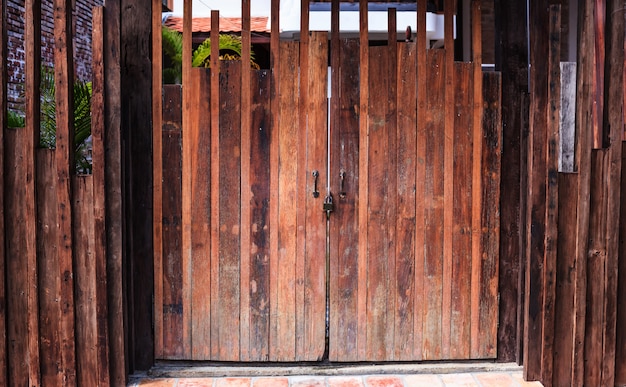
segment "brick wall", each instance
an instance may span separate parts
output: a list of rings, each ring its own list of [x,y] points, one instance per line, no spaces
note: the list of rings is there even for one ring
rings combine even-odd
[[[8,89],[8,101],[10,109],[23,109],[24,59],[24,0],[7,0],[7,32],[8,48],[7,53]],[[74,39],[74,65],[76,78],[82,80],[91,80],[91,32],[92,10],[94,6],[102,5],[103,0],[75,0],[74,5],[73,19]],[[41,53],[43,65],[53,66],[53,0],[42,0],[42,21],[41,25],[42,45]]]

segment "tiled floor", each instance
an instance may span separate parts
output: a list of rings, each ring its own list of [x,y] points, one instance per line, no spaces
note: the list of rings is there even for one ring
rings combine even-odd
[[[472,387],[506,387],[510,386],[521,387],[529,386],[540,387],[540,382],[524,382],[521,371],[513,372],[486,372],[464,373],[427,374],[385,375],[342,376],[297,376],[275,377],[249,377],[183,378],[153,379],[147,378],[131,381],[130,387],[144,386],[149,387],[406,387],[459,387],[463,386]]]

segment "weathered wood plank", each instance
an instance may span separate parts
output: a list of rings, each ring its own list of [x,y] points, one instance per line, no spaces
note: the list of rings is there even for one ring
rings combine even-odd
[[[593,149],[591,156],[591,171],[589,204],[590,208],[589,223],[589,243],[587,261],[587,272],[589,276],[587,280],[586,295],[586,309],[584,352],[584,385],[601,385],[602,375],[603,341],[604,319],[604,299],[606,295],[605,282],[607,265],[606,235],[607,231],[606,227],[608,214],[606,204],[608,192],[607,187],[604,183],[608,168],[608,153],[606,149]]]
[[[1,259],[0,262],[0,385],[8,385],[8,362],[9,362],[7,350],[7,296],[6,292],[7,272],[5,259]],[[0,28],[0,58],[6,58],[7,50],[7,22],[6,2],[1,1]],[[0,60],[0,111],[4,112],[7,111],[7,64],[5,60]],[[0,189],[0,257],[5,257],[5,229],[4,206],[4,189]],[[0,130],[0,187],[4,187],[4,129]],[[0,129],[7,126],[5,114],[0,114]]]
[[[182,358],[184,354],[183,338],[182,259],[182,133],[182,94],[180,85],[168,85],[163,87],[163,93],[162,164],[162,177],[164,182],[162,193],[162,230],[163,270],[161,278],[156,278],[162,288],[162,298],[159,302],[162,309],[162,315],[155,317],[160,319],[163,329],[161,333],[163,346],[162,357],[167,358]]]
[[[471,342],[470,334],[472,310],[471,305],[472,285],[471,281],[472,265],[472,218],[473,148],[474,133],[473,126],[473,66],[468,63],[454,63],[455,74],[454,79],[455,84],[454,135],[454,182],[452,202],[447,204],[453,207],[452,266],[450,275],[451,289],[450,352],[449,357],[458,359],[469,358]]]
[[[330,360],[354,361],[358,360],[357,343],[358,327],[357,300],[359,291],[358,276],[358,249],[357,245],[359,236],[358,218],[359,180],[359,118],[358,114],[359,96],[359,41],[355,39],[341,40],[340,75],[332,75],[343,80],[339,84],[340,92],[333,91],[332,97],[338,99],[337,124],[331,128],[331,166],[333,166],[331,180],[335,195],[335,210],[331,219],[331,234],[334,238],[331,243],[336,265],[331,271],[331,294]],[[340,173],[344,173],[342,186]],[[346,192],[342,198],[341,191]]]
[[[455,0],[444,0],[444,46],[445,50],[444,83],[444,119],[443,135],[444,139],[442,176],[443,180],[443,211],[443,265],[442,272],[443,278],[451,278],[452,268],[453,207],[449,204],[453,199],[454,175],[454,95],[454,49],[453,16],[455,12]],[[452,281],[442,281],[441,338],[441,356],[447,359],[450,355],[451,314],[452,290]]]
[[[615,385],[616,367],[618,363],[616,347],[617,315],[619,306],[617,289],[619,273],[619,247],[620,203],[622,156],[622,142],[624,123],[624,90],[622,86],[624,82],[624,29],[625,21],[622,13],[624,4],[614,0],[606,1],[606,59],[604,74],[604,114],[603,118],[605,146],[609,146],[609,168],[607,182],[608,199],[607,206],[607,250],[606,293],[604,302],[605,320],[605,328],[603,334],[603,350],[602,385]],[[623,303],[622,308],[626,307]]]
[[[479,313],[479,329],[480,334],[478,352],[479,358],[495,358],[497,345],[498,297],[498,256],[500,239],[499,218],[499,207],[492,204],[499,203],[500,193],[501,160],[502,138],[501,109],[501,78],[499,73],[492,72],[483,74],[483,109],[482,164],[482,184],[483,196],[481,210],[482,214],[481,257],[481,275]]]
[[[29,300],[37,287],[36,267],[31,267],[27,264],[35,261],[35,244],[30,242],[30,236],[34,236],[34,231],[29,232],[30,227],[35,227],[34,198],[34,188],[27,183],[28,170],[35,169],[27,155],[31,152],[27,150],[30,144],[32,152],[32,135],[23,128],[7,128],[4,133],[6,166],[4,174],[4,178],[7,189],[5,199],[5,215],[8,223],[13,226],[5,229],[6,239],[7,291],[7,313],[9,317],[7,327],[9,380],[14,384],[27,385],[39,383],[38,347],[34,354],[29,344],[33,340],[38,343],[38,335],[33,335],[29,332],[37,332],[37,324],[33,325],[31,315],[37,316],[37,309],[31,309]]]
[[[575,244],[577,208],[577,193],[578,175],[570,173],[559,174],[558,222],[559,236],[557,243],[556,289],[554,306],[555,326],[559,328],[555,330],[553,359],[554,372],[551,378],[551,383],[556,386],[568,385],[572,376],[572,357],[574,342],[574,295],[575,291],[573,274],[575,270]]]
[[[191,220],[191,260],[189,264],[192,278],[190,282],[191,290],[190,310],[191,328],[191,355],[193,359],[209,359],[211,344],[211,305],[217,301],[211,298],[211,275],[207,275],[211,269],[211,191],[212,185],[210,171],[213,164],[211,152],[211,115],[204,112],[210,111],[211,103],[210,70],[202,68],[193,68],[190,73],[192,89],[188,93],[191,107],[189,121],[191,126],[183,129],[183,137],[185,129],[190,132],[185,138],[192,142],[188,144],[191,154]],[[179,261],[177,268],[188,270]],[[183,316],[186,315],[183,304]],[[176,203],[175,208],[181,205]]]
[[[185,0],[183,6],[182,66],[182,148],[182,189],[181,194],[182,208],[181,220],[182,224],[181,245],[181,255],[182,291],[181,295],[182,317],[182,345],[185,356],[191,357],[193,339],[192,334],[192,275],[191,271],[192,261],[192,193],[194,169],[193,161],[195,145],[193,139],[195,134],[192,125],[192,118],[191,101],[193,89],[192,70],[192,4],[191,0]],[[211,118],[215,114],[212,109]],[[213,82],[210,89],[213,90]]]
[[[550,380],[553,373],[553,363],[555,320],[554,309],[556,286],[558,223],[558,195],[559,145],[560,102],[561,98],[560,84],[561,10],[560,5],[556,4],[549,7],[549,34],[547,87],[547,104],[546,108],[548,113],[546,129],[546,171],[545,238],[542,270],[543,294],[543,320],[541,344],[542,350],[541,368],[542,380]]]
[[[121,138],[121,46],[120,42],[121,24],[120,2],[112,2],[104,8],[106,26],[105,33],[107,43],[104,54],[105,70],[105,125],[107,129],[105,133],[105,139],[107,146],[105,150],[105,185],[107,200],[106,214],[107,222],[107,273],[108,324],[109,332],[117,332],[110,335],[110,380],[112,385],[126,385],[126,345],[124,337],[127,331],[123,322],[123,292],[122,251],[123,247],[122,228],[122,193]]]
[[[308,94],[309,64],[309,12],[301,12],[301,34],[299,48],[299,56],[300,78],[298,88],[299,92],[298,97],[299,101],[298,110],[298,140],[297,145],[299,150],[307,149],[307,119],[309,92]],[[305,327],[304,309],[305,305],[305,283],[304,279],[307,274],[305,270],[305,259],[296,259],[296,325],[295,329],[296,343],[295,349],[296,359],[303,359],[305,351],[304,347]],[[309,188],[311,172],[308,168],[306,152],[300,151],[297,156],[298,167],[296,180],[297,188],[297,203],[306,203],[310,194]],[[307,218],[305,205],[298,205],[296,209],[296,225],[297,229],[296,240],[296,251],[297,257],[305,257],[307,249]],[[273,67],[282,74],[282,59],[276,58]],[[309,1],[305,0],[301,2],[303,9],[309,9]],[[275,85],[274,90],[283,90],[283,85]],[[278,111],[278,107],[272,106],[272,112]],[[279,117],[273,119],[275,126],[278,119],[283,124]],[[275,31],[279,30],[277,22]],[[282,54],[280,50],[276,55]],[[276,7],[278,10],[278,1]]]
[[[530,91],[531,99],[531,107],[528,164],[528,196],[527,219],[525,234],[527,240],[526,253],[525,313],[526,319],[524,337],[524,372],[526,380],[537,380],[541,378],[541,354],[543,310],[543,287],[541,266],[543,262],[545,247],[546,195],[547,170],[546,165],[546,157],[547,108],[548,104],[547,97],[548,86],[547,81],[548,63],[545,59],[545,54],[548,50],[548,27],[549,23],[546,1],[539,1],[531,6],[529,19],[536,21],[531,25],[530,52],[530,59],[532,64],[530,78],[532,87]]]
[[[387,356],[387,350],[393,343],[388,340],[387,333],[393,329],[393,322],[388,314],[387,305],[394,302],[389,298],[391,291],[389,280],[392,274],[387,257],[395,255],[395,248],[390,239],[390,224],[394,215],[390,212],[389,203],[395,192],[390,186],[391,182],[390,175],[396,173],[394,165],[390,165],[391,146],[390,141],[390,123],[388,119],[389,99],[387,90],[391,89],[387,59],[388,52],[386,46],[370,47],[369,67],[370,93],[369,111],[368,184],[369,197],[367,227],[368,231],[367,250],[368,273],[367,278],[367,360],[384,360]]]
[[[415,241],[416,219],[415,215],[416,195],[416,181],[417,145],[416,122],[417,111],[416,92],[416,49],[414,44],[398,44],[397,71],[398,75],[397,106],[397,164],[396,168],[397,178],[397,211],[395,237],[396,241],[395,289],[391,291],[395,294],[394,323],[394,351],[393,360],[414,360],[414,351],[412,338],[414,334],[414,305],[419,301],[414,293],[415,279],[414,273],[415,259]]]
[[[327,177],[326,169],[327,145],[327,58],[328,43],[326,33],[310,33],[308,47],[309,51],[308,56],[308,77],[306,86],[308,90],[307,107],[307,143],[306,174],[308,178],[306,201],[306,244],[305,269],[304,328],[304,349],[303,358],[309,360],[320,360],[324,351],[325,323],[325,249],[326,221],[325,213],[321,211],[323,200],[326,195]],[[314,180],[312,172],[318,170],[317,187],[321,194],[316,198],[309,193],[314,192]]]
[[[163,111],[162,78],[163,63],[162,34],[157,32],[162,29],[162,17],[161,10],[163,6],[162,0],[152,0],[152,101],[152,124],[153,186],[153,211],[154,269],[155,286],[154,291],[154,321],[155,343],[155,357],[159,358],[163,356],[163,301],[163,285],[162,281],[163,271],[163,208],[163,172],[162,131]],[[94,11],[94,26],[96,13]]]
[[[241,202],[241,239],[240,274],[242,279],[241,283],[240,304],[240,355],[242,360],[249,360],[251,347],[250,338],[250,281],[246,280],[250,277],[250,234],[251,220],[250,206],[244,204],[250,203],[251,192],[247,187],[250,187],[250,174],[251,130],[253,131],[251,124],[251,104],[253,85],[250,81],[251,77],[250,63],[251,59],[251,29],[250,0],[241,1],[242,21],[241,35],[242,43],[242,49],[241,60],[242,64],[241,79],[241,107],[240,111],[241,129]],[[269,341],[269,333],[265,339]]]
[[[297,267],[302,260],[298,258],[298,233],[299,211],[302,206],[296,205],[303,202],[300,196],[304,190],[299,190],[299,175],[304,173],[299,163],[299,159],[303,152],[299,145],[301,133],[299,126],[300,116],[298,79],[291,75],[298,69],[299,58],[297,42],[281,42],[281,56],[280,91],[277,97],[279,101],[281,121],[279,126],[270,126],[274,134],[273,140],[279,140],[279,169],[269,173],[279,173],[279,186],[278,223],[271,229],[278,233],[278,256],[269,256],[272,261],[276,260],[270,270],[278,270],[276,277],[276,294],[272,293],[270,304],[271,319],[270,324],[270,345],[269,352],[271,361],[287,361],[296,357],[296,322],[300,320],[298,313],[297,297],[305,295],[299,289],[303,272],[298,272]],[[269,77],[270,73],[263,76]]]
[[[239,316],[240,281],[239,262],[240,249],[241,199],[240,189],[241,173],[241,142],[240,119],[239,111],[241,98],[241,89],[237,84],[240,78],[241,61],[222,61],[220,72],[220,102],[229,108],[220,110],[219,142],[219,209],[219,262],[218,325],[214,327],[218,332],[218,354],[220,360],[229,361],[239,361],[239,327],[240,323]]]
[[[415,299],[413,315],[414,319],[413,330],[414,335],[413,346],[413,352],[416,360],[423,360],[423,342],[425,291],[423,278],[425,261],[425,210],[424,185],[420,182],[425,182],[426,141],[427,81],[426,20],[426,2],[418,2],[416,42],[417,112],[416,121],[417,144],[416,149],[416,191],[415,216],[416,220],[415,239],[414,295]]]
[[[270,169],[271,147],[272,138],[278,140],[273,134],[270,125],[270,108],[269,104],[270,78],[268,71],[255,71],[252,75],[251,89],[255,91],[252,96],[250,142],[250,193],[249,204],[251,215],[250,220],[241,220],[250,222],[250,266],[249,279],[242,278],[242,283],[249,282],[250,323],[249,344],[250,360],[263,361],[269,359],[270,347],[270,263],[272,251],[270,251],[270,234],[277,228],[275,223],[271,223],[270,214],[270,207],[271,193],[269,184],[272,172],[278,173]],[[247,202],[242,202],[242,208],[246,206]],[[279,301],[278,308],[284,307]],[[288,270],[292,270],[295,266],[291,266]]]
[[[442,315],[443,301],[444,219],[444,169],[445,137],[439,134],[444,132],[445,98],[445,82],[447,61],[445,61],[445,53],[440,50],[432,50],[427,52],[426,77],[429,81],[429,87],[426,99],[426,107],[424,124],[425,128],[425,178],[423,183],[424,187],[424,251],[425,257],[423,277],[424,285],[424,296],[423,313],[424,317],[423,340],[423,360],[439,359],[442,355]]]
[[[483,91],[482,82],[483,78],[482,69],[482,35],[480,1],[472,0],[471,18],[473,78],[473,104],[474,108],[472,120],[473,126],[473,150],[472,171],[473,175],[472,190],[472,247],[471,296],[471,326],[470,333],[472,338],[478,338],[483,334],[479,330],[481,318],[480,314],[481,288],[485,280],[481,275],[482,258],[481,253],[481,240],[482,226],[481,221],[482,217],[482,162],[483,112],[482,95]],[[479,340],[471,340],[471,355],[475,358],[480,357]]]
[[[98,385],[98,348],[97,325],[96,263],[94,259],[94,224],[93,201],[93,175],[84,176],[74,176],[74,190],[72,198],[72,212],[74,231],[74,279],[76,327],[75,333],[76,351],[80,354],[77,358],[76,381],[79,386]]]
[[[626,143],[622,141],[622,168],[620,184],[620,221],[619,234],[620,232],[618,271],[619,275],[617,293],[618,297],[617,302],[618,302],[617,327],[623,327],[626,323],[626,294],[626,258],[626,220]],[[616,343],[615,384],[626,384],[626,331],[623,329],[617,329],[616,336]]]
[[[60,289],[60,280],[58,274],[57,239],[58,241],[56,193],[56,161],[54,151],[50,149],[42,149],[37,151],[36,181],[37,185],[37,211],[38,215],[37,228],[37,252],[38,258],[39,320],[40,327],[39,334],[41,363],[41,382],[43,386],[63,384],[63,376],[60,357],[61,349],[59,323],[61,314],[60,305],[56,299]]]
[[[105,152],[104,138],[105,134],[105,93],[104,42],[105,38],[104,25],[104,7],[97,7],[93,10],[92,33],[92,98],[91,102],[92,128],[92,160],[94,203],[94,257],[96,268],[96,288],[97,340],[98,356],[97,362],[98,382],[102,385],[110,384],[109,355],[109,332],[107,322],[108,311],[107,286],[107,276],[106,219]],[[161,134],[161,124],[159,120],[157,132]],[[155,224],[161,224],[161,217],[157,217]]]

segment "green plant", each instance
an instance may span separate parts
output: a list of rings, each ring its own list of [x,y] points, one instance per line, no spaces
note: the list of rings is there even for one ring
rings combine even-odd
[[[163,84],[173,84],[181,82],[182,66],[182,34],[163,25],[162,30],[162,47],[164,59],[163,72]],[[242,41],[240,36],[225,34],[219,34],[219,46],[220,60],[241,60],[242,50]],[[194,51],[192,55],[192,67],[210,67],[211,41],[208,37]],[[258,65],[254,60],[254,52],[251,50],[250,64],[252,68],[259,69]]]
[[[25,125],[25,117],[20,113],[12,110],[8,110],[7,113],[7,127],[12,128],[23,128]]]
[[[92,168],[91,163],[88,157],[88,141],[91,135],[91,105],[92,87],[91,82],[75,81],[73,87],[74,142],[74,154],[76,165],[76,171],[79,173],[91,173]],[[41,119],[40,146],[44,148],[55,148],[56,144],[56,110],[54,72],[49,68],[42,69],[41,86]]]

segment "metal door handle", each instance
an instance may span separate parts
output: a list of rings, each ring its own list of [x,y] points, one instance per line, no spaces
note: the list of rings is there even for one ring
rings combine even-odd
[[[317,185],[318,181],[319,173],[316,169],[312,173],[313,178],[314,176],[314,189],[313,194],[312,192],[314,198],[318,198],[320,194],[318,190]]]
[[[342,200],[343,199],[346,197],[346,193],[344,187],[344,182],[346,173],[342,170],[339,175],[340,179],[340,189],[339,196]]]

